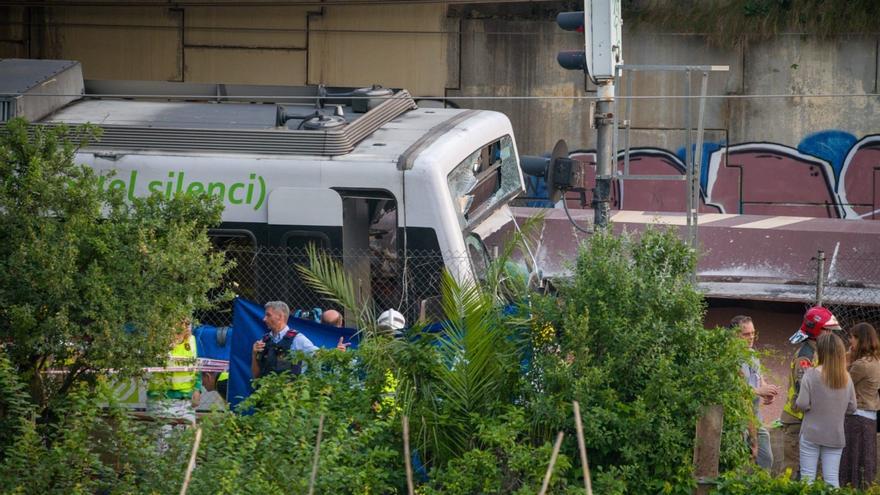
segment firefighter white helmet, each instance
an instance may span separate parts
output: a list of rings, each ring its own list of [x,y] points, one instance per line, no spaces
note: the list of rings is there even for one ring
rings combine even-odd
[[[378,315],[377,324],[380,330],[391,332],[396,335],[401,334],[406,325],[406,321],[403,315],[399,312],[393,309],[389,309]]]

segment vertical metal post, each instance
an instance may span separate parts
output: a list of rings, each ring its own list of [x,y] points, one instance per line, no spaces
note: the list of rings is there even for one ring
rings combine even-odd
[[[624,123],[625,127],[624,142],[625,152],[624,175],[628,176],[630,173],[629,169],[630,163],[630,136],[631,108],[632,98],[627,98],[625,105]],[[626,72],[626,96],[631,97],[633,93],[633,78],[636,72]]]
[[[685,125],[685,158],[684,162],[686,171],[686,223],[689,234],[692,229],[692,220],[691,213],[693,205],[691,190],[693,177],[691,138],[691,110],[690,106],[691,84],[692,79],[690,70],[685,70],[685,97],[684,101]]]
[[[696,148],[694,156],[691,188],[691,210],[688,214],[692,217],[691,228],[689,235],[692,249],[697,250],[698,219],[700,202],[701,178],[701,173],[703,153],[705,108],[708,80],[708,72],[703,70],[702,74],[700,98],[698,105],[698,120],[697,125]]]
[[[612,119],[613,127],[612,149],[616,154],[620,148],[619,133],[621,122],[618,117],[619,113],[619,102],[616,97],[612,106],[613,110],[613,115]],[[620,67],[616,66],[614,70],[615,73],[614,82],[615,87],[619,87],[619,84],[623,75],[623,73]],[[616,166],[615,168],[615,175],[616,173]]]
[[[818,306],[823,306],[824,289],[825,279],[824,273],[825,269],[825,254],[823,250],[819,250],[817,257],[817,271],[815,305]]]
[[[613,130],[614,80],[600,81],[597,92],[598,96],[596,117],[597,137],[596,184],[593,195],[594,223],[597,228],[606,228],[609,220],[609,204],[612,178],[613,142]]]

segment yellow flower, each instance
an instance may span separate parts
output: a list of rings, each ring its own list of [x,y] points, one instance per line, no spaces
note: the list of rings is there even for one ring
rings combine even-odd
[[[543,346],[552,343],[555,339],[556,335],[556,331],[552,324],[548,322],[545,322],[533,332],[533,341],[536,346]]]

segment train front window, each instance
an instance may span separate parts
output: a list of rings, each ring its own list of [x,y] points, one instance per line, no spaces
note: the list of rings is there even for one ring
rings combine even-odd
[[[463,226],[467,226],[493,209],[508,198],[519,193],[522,188],[521,177],[512,138],[507,136],[484,146],[470,155],[450,172],[447,179],[454,205],[463,221]]]

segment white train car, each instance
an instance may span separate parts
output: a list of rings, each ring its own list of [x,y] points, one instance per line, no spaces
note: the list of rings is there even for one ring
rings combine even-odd
[[[441,253],[448,269],[461,279],[474,275],[474,264],[461,262],[462,258],[481,263],[487,254],[481,238],[481,228],[493,223],[492,215],[508,215],[506,203],[524,189],[511,122],[501,113],[479,110],[421,107],[406,91],[376,88],[273,87],[151,82],[83,81],[78,62],[0,59],[0,97],[6,118],[23,114],[35,125],[94,124],[103,129],[101,139],[78,152],[76,159],[105,175],[102,187],[122,189],[130,197],[149,195],[209,194],[223,199],[222,227],[211,232],[219,239],[234,240],[255,246],[300,248],[310,243],[344,253],[347,270],[369,270],[369,263],[356,256],[367,252],[378,237],[400,256],[416,251]]]

